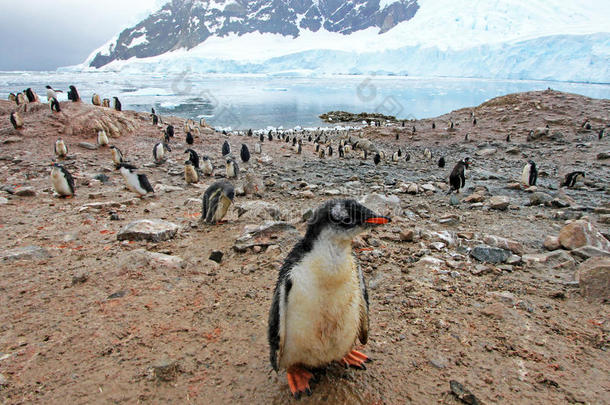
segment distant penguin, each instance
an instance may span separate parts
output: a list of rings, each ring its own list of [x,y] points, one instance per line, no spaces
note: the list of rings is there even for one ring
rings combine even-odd
[[[57,98],[52,98],[50,102],[50,107],[52,112],[61,112],[61,109],[59,101],[58,102]]]
[[[446,164],[445,159],[444,157],[441,157],[438,162],[438,167],[440,168],[444,168]]]
[[[405,153],[405,161],[408,162],[410,161],[411,157],[409,153]]]
[[[262,132],[260,135],[259,133],[259,140],[262,144],[264,142],[265,138]],[[269,136],[272,136],[271,133],[272,132],[269,132]]]
[[[79,102],[81,101],[80,96],[75,86],[70,84],[68,94],[68,99],[73,102]]]
[[[473,126],[476,126],[477,122],[477,118],[475,117],[474,116],[472,123]]]
[[[193,163],[190,159],[185,161],[184,173],[185,177],[185,182],[188,184],[198,183],[199,179],[199,177],[196,169],[193,164]]]
[[[24,122],[18,112],[12,112],[10,115],[10,121],[14,129],[19,130],[23,128],[24,126]]]
[[[561,183],[561,187],[565,187],[572,188],[576,185],[578,181],[584,181],[585,177],[585,172],[581,171],[574,171],[565,175],[564,181]]]
[[[200,220],[201,223],[216,224],[222,221],[234,199],[235,193],[233,185],[226,181],[217,181],[208,187],[204,193],[202,199],[202,214]]]
[[[102,106],[105,108],[110,108],[110,99],[106,98],[105,97],[102,101]]]
[[[64,142],[62,138],[58,138],[55,143],[54,146],[54,150],[55,154],[57,157],[62,159],[66,157],[68,153],[68,149]]]
[[[212,176],[214,168],[212,163],[208,156],[203,155],[201,162],[201,169],[204,175],[208,176]]]
[[[37,96],[35,92],[30,88],[29,88],[24,91],[24,92],[28,100],[28,102],[33,103],[39,101]]]
[[[113,97],[113,106],[116,111],[122,111],[122,105],[118,97]]]
[[[27,104],[27,97],[22,93],[17,93],[16,98],[16,104],[18,105],[22,105]]]
[[[17,100],[17,98],[15,94],[11,92],[12,93],[9,93],[8,97],[8,101],[16,102]]]
[[[50,177],[53,187],[55,191],[59,196],[69,198],[75,195],[75,185],[74,180],[70,172],[61,165],[54,162]]]
[[[451,130],[455,129],[454,128],[454,122],[451,120],[450,119],[449,128]]]
[[[400,134],[397,132],[395,135],[395,140],[397,140],[398,141],[400,137]]]
[[[327,149],[327,155],[330,157],[332,157],[333,153],[333,149],[331,145],[329,145]]]
[[[269,141],[273,141],[273,134],[272,136],[271,132],[269,132],[268,137],[268,139]]]
[[[114,145],[109,148],[111,152],[113,162],[116,168],[120,166],[120,164],[124,163],[123,155],[119,148],[118,148]]]
[[[313,377],[311,370],[322,368],[334,362],[364,370],[368,357],[354,348],[357,340],[362,344],[366,344],[369,336],[369,325],[368,292],[362,271],[352,248],[352,238],[370,228],[389,223],[389,218],[378,215],[354,200],[331,200],[317,209],[310,220],[304,238],[297,242],[280,268],[269,313],[268,334],[271,367],[276,371],[286,369],[289,388],[294,397],[298,398],[304,393],[311,394],[310,381]]]
[[[465,186],[465,170],[470,166],[470,161],[468,157],[459,161],[451,172],[449,180],[450,186],[449,194],[453,191],[459,192],[459,190]]]
[[[538,173],[535,162],[530,159],[527,164],[523,168],[521,181],[523,185],[528,186],[535,186],[537,181]]]
[[[168,125],[165,130],[165,133],[169,138],[173,138],[175,134],[175,130],[173,125]]]
[[[352,148],[349,144],[347,145],[345,145],[344,150],[344,154],[347,155],[351,152]]]
[[[252,129],[248,129],[247,134],[247,136],[251,137],[253,136],[253,132]]]
[[[250,159],[250,153],[248,148],[247,145],[243,144],[242,144],[241,148],[240,155],[242,162],[247,163]]]
[[[436,125],[434,121],[432,123],[432,129],[435,129],[436,127]]]
[[[193,145],[194,141],[194,139],[191,133],[192,132],[187,132],[186,135],[186,143],[189,145]]]
[[[200,168],[199,163],[200,161],[198,153],[192,149],[186,149],[185,152],[189,154],[189,159],[187,160],[190,160],[195,168],[198,169]]]
[[[239,175],[239,167],[236,161],[232,158],[228,158],[226,161],[226,174],[227,178],[237,178]]]
[[[92,99],[92,104],[96,106],[101,106],[102,104],[102,102],[100,96],[97,94],[93,94]]]
[[[424,158],[428,160],[432,158],[432,154],[430,150],[426,148],[424,151]]]
[[[414,125],[412,128],[412,133],[415,134],[416,132],[416,128]]]
[[[149,181],[146,175],[136,173],[137,168],[136,167],[126,163],[121,163],[117,168],[122,175],[125,181],[127,188],[131,191],[139,195],[139,197],[142,197],[149,193],[154,193],[154,190]]]
[[[158,142],[160,143],[155,144],[153,148],[153,155],[154,161],[158,164],[163,163],[166,159],[166,151],[171,153],[171,149],[170,147],[167,143],[163,142]]]
[[[159,117],[155,114],[153,112],[152,117],[152,124],[154,125],[158,125],[159,123]]]
[[[338,148],[338,152],[339,158],[343,158],[345,157],[344,146],[342,145],[341,144]]]
[[[222,155],[223,157],[229,155],[231,152],[230,144],[225,140],[222,146]]]
[[[361,152],[361,158],[365,160],[368,158],[368,153],[366,149],[362,149]]]
[[[381,157],[379,153],[376,153],[373,160],[375,165],[378,165],[381,161]]]
[[[105,130],[101,129],[103,130],[98,130],[97,137],[97,142],[98,146],[107,146],[109,143],[109,141]]]
[[[201,118],[200,121],[200,125],[201,127],[205,127],[206,125],[205,119],[203,118]]]
[[[325,149],[323,148],[319,148],[318,155],[318,156],[320,159],[324,159],[325,157]]]
[[[397,150],[397,152],[394,152],[392,156],[392,162],[398,162],[400,158],[400,154]]]
[[[464,137],[464,141],[467,142],[469,141],[469,133],[466,133]]]
[[[261,144],[257,142],[255,145],[254,150],[255,154],[261,154],[262,152],[262,146]]]
[[[605,128],[603,128],[601,129],[600,130],[598,134],[598,139],[601,141],[605,134]]]
[[[588,121],[586,121],[582,124],[582,128],[586,130],[590,130],[592,129],[592,125],[591,125],[590,121],[586,120]]]
[[[302,144],[300,143],[296,143],[298,144],[294,147],[297,154],[302,154]]]
[[[46,87],[47,91],[46,89],[47,102],[50,102],[53,98],[57,98],[57,93],[61,93],[63,91],[59,90],[55,90],[49,85],[47,85]]]
[[[511,142],[511,135],[509,132],[506,137],[506,142]]]

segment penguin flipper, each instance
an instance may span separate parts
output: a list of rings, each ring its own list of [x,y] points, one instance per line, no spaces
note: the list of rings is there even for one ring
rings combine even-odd
[[[275,289],[272,304],[269,315],[268,330],[268,339],[270,350],[270,362],[274,370],[278,371],[282,356],[285,342],[285,333],[286,323],[285,316],[288,297],[292,287],[292,282],[287,270],[288,266],[285,265],[280,271],[279,279]]]
[[[358,334],[359,341],[363,344],[366,344],[368,340],[369,322],[369,303],[368,292],[361,267],[358,264],[358,270],[359,284],[362,297],[359,308],[360,308],[360,322]]]
[[[62,167],[61,170],[64,176],[65,177],[69,187],[72,194],[73,196],[75,193],[75,184],[74,179],[69,171]]]
[[[144,189],[148,192],[154,193],[154,190],[147,178],[146,175],[142,174],[138,174],[138,178],[139,182]]]
[[[204,199],[204,206],[207,205],[207,209],[205,210],[206,214],[205,219],[207,223],[215,223],[216,211],[217,211],[220,199],[221,189],[219,188],[213,191],[206,201]]]

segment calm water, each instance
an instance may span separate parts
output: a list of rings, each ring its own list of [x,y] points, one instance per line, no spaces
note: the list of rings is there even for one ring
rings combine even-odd
[[[343,76],[319,78],[205,75],[191,74],[167,76],[146,74],[136,75],[112,73],[12,72],[0,72],[0,97],[5,100],[9,93],[33,87],[45,101],[45,86],[50,83],[54,88],[67,90],[69,85],[75,85],[86,102],[90,102],[91,95],[95,92],[106,98],[119,97],[125,110],[149,111],[153,106],[158,113],[196,119],[203,118],[216,127],[247,128],[265,128],[270,126],[290,128],[298,125],[306,127],[324,125],[318,116],[333,109],[354,112],[378,112],[403,118],[425,118],[440,115],[455,109],[477,105],[491,98],[509,93],[534,90],[543,90],[547,88],[580,94],[595,98],[610,98],[610,85],[530,81],[506,81],[471,79]],[[60,99],[68,99],[64,92]]]

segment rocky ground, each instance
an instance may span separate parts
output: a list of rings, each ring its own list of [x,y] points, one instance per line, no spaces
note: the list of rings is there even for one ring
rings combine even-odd
[[[598,139],[598,131],[610,125],[610,101],[547,91],[509,95],[437,118],[353,131],[349,136],[365,138],[389,157],[400,147],[412,160],[375,165],[353,153],[347,158],[317,158],[311,142],[305,142],[302,155],[296,155],[285,141],[263,142],[263,155],[254,155],[236,184],[248,194],[238,196],[224,226],[199,226],[200,196],[214,178],[205,178],[195,186],[184,185],[181,163],[186,159],[182,119],[163,117],[178,128],[169,161],[159,166],[152,164],[152,146],[161,139],[162,128],[153,127],[148,114],[115,111],[83,104],[62,103],[62,113],[52,113],[46,105],[28,105],[23,131],[12,130],[8,117],[15,105],[0,101],[0,223],[3,250],[0,255],[0,401],[4,404],[49,403],[291,403],[285,372],[274,373],[269,365],[266,332],[268,310],[279,267],[297,237],[305,231],[307,212],[331,197],[353,197],[392,217],[392,223],[353,241],[369,286],[371,322],[369,343],[361,349],[374,360],[365,372],[330,366],[301,403],[389,404],[530,403],[610,404],[609,308],[610,230],[609,138]],[[97,128],[105,128],[127,159],[139,166],[155,186],[155,196],[140,199],[126,190],[106,148],[92,148]],[[49,180],[54,140],[60,135],[68,142],[69,155],[64,164],[76,178],[76,198],[64,200],[53,196]],[[253,152],[256,138],[220,134],[204,127],[193,148],[214,160],[219,178],[224,174],[220,145],[227,138],[235,152],[245,142]],[[466,187],[453,202],[446,193],[446,180],[454,164],[466,155],[475,163],[467,175]],[[527,190],[517,184],[524,163],[532,158],[541,169],[537,188]],[[571,190],[557,187],[565,172],[586,170],[586,182]],[[127,225],[139,220],[153,220],[154,229],[144,233],[124,232]],[[538,138],[526,141],[529,131],[547,125]],[[447,167],[437,168],[438,157],[446,156]],[[334,149],[341,134],[331,133]],[[422,156],[426,147],[433,155],[429,161]],[[581,128],[588,119],[593,129]]]

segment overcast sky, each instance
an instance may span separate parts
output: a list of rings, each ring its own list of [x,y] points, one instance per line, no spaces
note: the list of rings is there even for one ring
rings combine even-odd
[[[0,0],[0,70],[53,70],[58,67],[82,63],[91,52],[99,47],[124,28],[135,24],[167,1],[161,0]]]

